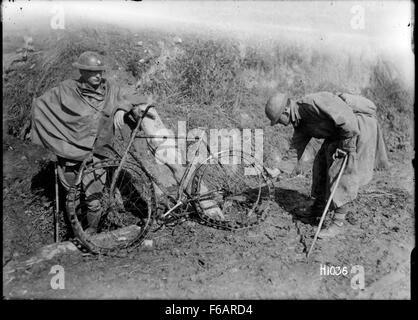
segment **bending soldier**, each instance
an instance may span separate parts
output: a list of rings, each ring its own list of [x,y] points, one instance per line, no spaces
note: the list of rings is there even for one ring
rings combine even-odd
[[[312,93],[298,100],[292,99],[284,94],[277,93],[268,100],[265,110],[267,116],[271,121],[271,126],[279,123],[286,126],[290,124],[294,127],[294,133],[292,139],[292,146],[296,151],[299,162],[305,149],[312,137],[325,140],[315,158],[313,166],[311,195],[316,199],[309,212],[300,215],[302,219],[310,219],[321,216],[338,174],[345,154],[348,156],[346,168],[338,185],[330,207],[334,212],[331,225],[319,234],[320,238],[332,237],[343,232],[344,223],[347,212],[347,204],[356,198],[359,187],[368,183],[372,178],[374,168],[386,168],[388,164],[385,146],[376,117],[376,106],[369,100],[363,97],[346,94],[334,94],[327,92]]]

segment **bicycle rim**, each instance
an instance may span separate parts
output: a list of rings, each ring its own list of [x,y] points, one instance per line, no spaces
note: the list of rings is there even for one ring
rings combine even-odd
[[[113,175],[120,163],[119,160],[104,160],[88,165],[83,171],[81,177],[81,183],[70,190],[67,197],[67,212],[75,235],[85,248],[94,253],[106,253],[123,249],[133,248],[139,245],[150,230],[156,208],[155,196],[152,181],[144,171],[135,163],[128,161],[124,164],[117,179],[113,193],[109,193]],[[91,199],[96,200],[94,208],[101,207],[95,213],[95,215],[91,215]],[[90,233],[93,222],[97,233]]]
[[[201,220],[206,224],[219,229],[232,230],[242,229],[251,227],[257,224],[264,219],[270,201],[273,197],[273,191],[272,184],[263,172],[263,167],[257,164],[255,158],[248,154],[238,151],[230,151],[217,154],[207,159],[196,168],[191,183],[191,196],[195,199],[194,204]],[[218,209],[223,213],[220,217],[217,213]],[[211,207],[215,207],[214,211]]]

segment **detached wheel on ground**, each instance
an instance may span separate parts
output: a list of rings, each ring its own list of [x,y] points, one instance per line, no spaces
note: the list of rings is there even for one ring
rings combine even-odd
[[[217,154],[207,159],[202,163],[197,166],[192,179],[190,187],[192,198],[196,199],[194,203],[197,212],[200,218],[207,224],[218,229],[235,230],[247,228],[254,226],[264,220],[270,202],[273,198],[273,187],[272,182],[268,179],[264,168],[258,164],[255,158],[248,154],[238,151],[225,151]],[[219,208],[222,213],[221,216],[211,209],[215,208]]]
[[[67,213],[75,235],[85,248],[94,253],[106,253],[123,249],[139,246],[150,229],[156,209],[156,203],[153,185],[150,179],[140,166],[130,161],[126,161],[120,171],[112,192],[111,187],[115,172],[121,162],[117,160],[106,160],[88,164],[81,174],[80,184],[70,189],[67,198]],[[92,220],[92,212],[96,214]],[[94,203],[95,211],[91,210]]]

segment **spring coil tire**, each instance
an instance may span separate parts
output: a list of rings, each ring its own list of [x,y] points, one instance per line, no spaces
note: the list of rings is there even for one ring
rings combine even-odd
[[[80,220],[77,213],[77,197],[80,193],[81,183],[70,188],[67,195],[66,208],[66,212],[76,239],[82,250],[97,254],[106,254],[124,249],[131,250],[139,246],[147,235],[150,230],[153,223],[157,208],[154,186],[151,179],[147,173],[143,170],[139,164],[131,161],[126,161],[122,167],[122,171],[127,171],[139,178],[142,185],[142,190],[146,190],[146,194],[144,198],[147,206],[146,219],[145,223],[141,226],[141,230],[133,239],[126,243],[109,246],[102,246],[92,241],[92,237],[84,231]],[[95,162],[86,166],[83,170],[81,177],[88,173],[98,169],[115,169],[120,165],[120,160],[110,159]],[[106,218],[108,212],[103,215],[101,221]],[[106,212],[110,208],[104,208]],[[113,194],[110,198],[114,198]]]

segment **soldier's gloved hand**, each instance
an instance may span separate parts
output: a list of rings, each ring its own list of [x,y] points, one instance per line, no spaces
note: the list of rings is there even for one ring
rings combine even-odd
[[[117,110],[114,116],[114,124],[115,128],[120,129],[121,129],[124,123],[124,119],[125,111],[123,110]]]
[[[153,115],[149,110],[148,112],[145,116],[152,119],[153,120],[155,120],[155,115]],[[139,118],[143,117],[144,111],[140,110],[139,114]]]
[[[344,157],[347,154],[355,154],[356,152],[356,146],[357,138],[358,137],[354,136],[349,138],[340,140],[340,141],[335,152],[333,156],[333,159],[340,158]]]
[[[143,105],[138,107],[137,107],[133,109],[133,113],[137,119],[140,119],[143,115],[145,110],[148,105]],[[155,120],[156,117],[153,113],[152,107],[151,110],[150,108],[145,116],[146,117],[150,118],[153,120]]]
[[[339,148],[338,147],[332,156],[332,159],[335,160],[338,158],[343,158],[346,154],[347,156],[347,152]]]

